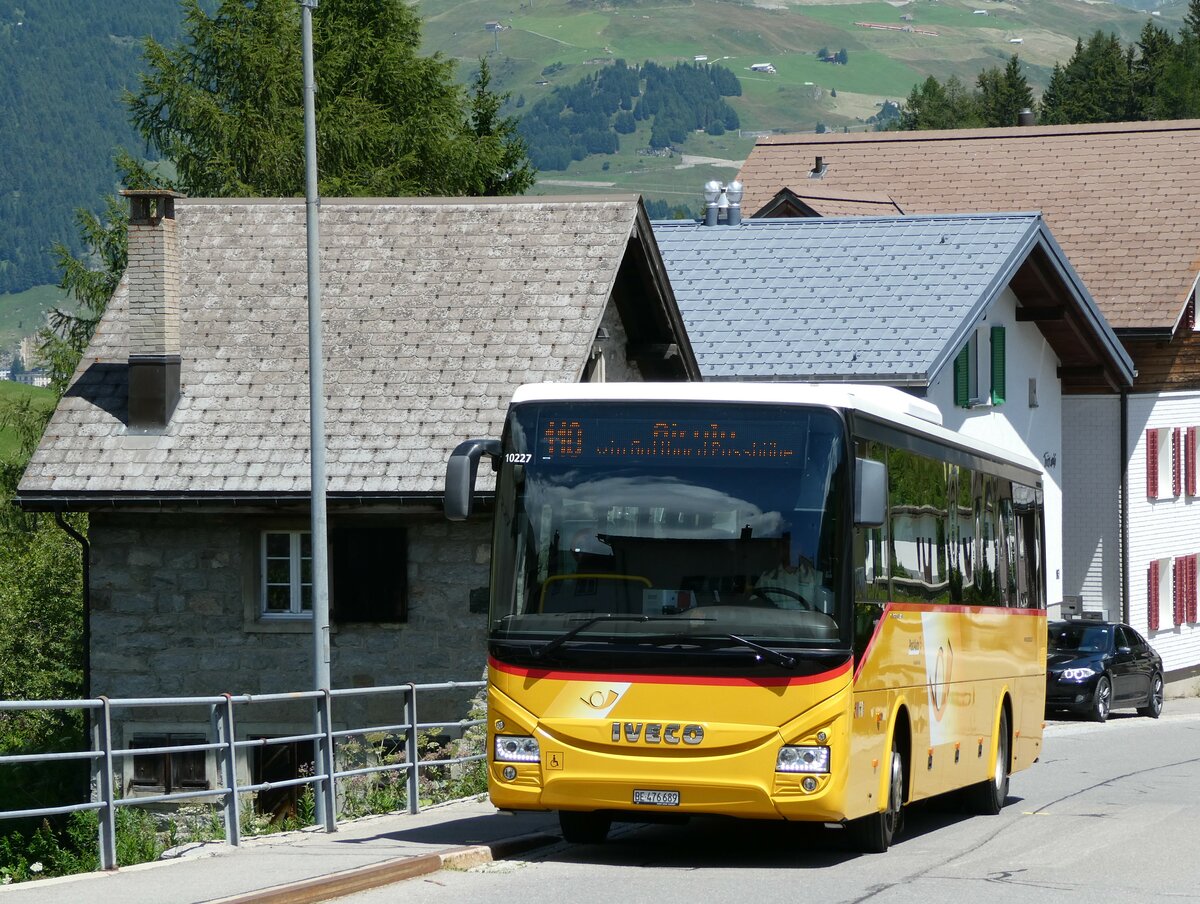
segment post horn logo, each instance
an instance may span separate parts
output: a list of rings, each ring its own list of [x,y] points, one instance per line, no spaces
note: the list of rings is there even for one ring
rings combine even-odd
[[[593,691],[590,695],[580,698],[583,703],[594,709],[600,710],[604,710],[612,706],[616,701],[619,696],[616,691],[610,689],[605,692],[600,690]]]

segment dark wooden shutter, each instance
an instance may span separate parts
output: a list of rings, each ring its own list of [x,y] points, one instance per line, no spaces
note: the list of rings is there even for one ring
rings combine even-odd
[[[331,614],[334,622],[403,622],[407,620],[407,547],[405,530],[395,526],[331,529]]]
[[[1159,567],[1157,561],[1152,561],[1149,566],[1148,573],[1147,606],[1147,622],[1149,631],[1156,631],[1159,627]]]
[[[1148,498],[1158,498],[1158,434],[1156,429],[1148,429],[1146,433],[1146,490]]]
[[[991,400],[993,404],[1004,404],[1006,397],[1006,375],[1005,328],[1001,326],[991,327]]]

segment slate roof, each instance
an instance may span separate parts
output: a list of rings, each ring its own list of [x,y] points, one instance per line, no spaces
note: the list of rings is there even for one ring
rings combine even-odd
[[[1079,331],[1091,334],[1089,353],[1103,361],[1119,384],[1132,382],[1133,366],[1036,212],[1012,214],[825,219],[811,218],[746,220],[738,227],[712,227],[676,221],[655,222],[656,237],[705,379],[846,380],[925,386],[948,364],[992,302],[1037,253],[1056,261],[1057,281],[1072,298]]]
[[[320,220],[329,494],[440,493],[449,450],[464,437],[498,435],[509,396],[519,383],[578,380],[629,248],[638,245],[660,271],[648,221],[637,197],[601,199],[322,200]],[[304,202],[291,199],[278,201],[180,200],[176,205],[182,268],[182,395],[171,422],[160,434],[137,435],[126,428],[128,291],[122,281],[19,486],[18,500],[29,507],[64,498],[100,503],[107,498],[309,493],[306,247]],[[641,308],[660,307],[679,322],[668,285],[664,295],[642,285]],[[683,359],[695,366],[680,323],[676,333]]]
[[[738,176],[745,186],[743,209],[750,216],[765,206],[785,187],[797,195],[818,191],[886,192],[906,213],[938,213],[1040,210],[1114,329],[1168,331],[1177,327],[1200,269],[1200,185],[1195,162],[1200,159],[1200,120],[967,130],[776,136],[760,139]],[[819,155],[826,167],[820,180],[809,176]]]

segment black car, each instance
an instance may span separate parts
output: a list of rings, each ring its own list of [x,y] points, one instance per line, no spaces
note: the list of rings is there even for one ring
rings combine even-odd
[[[1142,716],[1158,718],[1163,706],[1163,667],[1161,658],[1141,635],[1128,625],[1106,622],[1074,620],[1049,622],[1046,710],[1067,710],[1082,713],[1099,722],[1105,721],[1113,707],[1135,707]]]

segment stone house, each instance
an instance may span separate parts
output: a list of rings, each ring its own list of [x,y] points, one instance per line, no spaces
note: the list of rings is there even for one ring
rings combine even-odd
[[[1132,383],[1133,365],[1039,214],[1019,214],[770,219],[748,219],[735,226],[705,226],[698,223],[656,222],[656,236],[705,380],[787,380],[882,383],[900,387],[937,405],[945,426],[1005,447],[1019,449],[1044,466],[1046,594],[1053,613],[1062,597],[1063,538],[1062,399],[1082,379],[1102,382],[1114,391]],[[915,526],[913,538],[893,537],[900,560],[909,547],[913,560],[894,563],[910,573],[927,572],[932,561],[947,558],[932,533]]]
[[[312,688],[309,413],[305,205],[302,200],[206,200],[128,191],[131,201],[129,267],[20,484],[17,502],[28,511],[89,513],[87,611],[90,694],[115,698],[285,692]],[[332,687],[478,680],[485,664],[490,508],[466,523],[450,524],[441,516],[442,482],[450,450],[465,437],[498,434],[512,390],[532,381],[692,379],[699,374],[643,208],[636,196],[604,199],[325,199],[320,210],[327,451]],[[203,787],[215,764],[202,753],[136,758],[124,790],[159,790],[175,781]],[[145,708],[116,725],[117,744],[150,745],[167,736],[208,736],[205,712],[190,725]],[[312,716],[298,713],[239,722],[239,737],[286,736]],[[468,691],[421,719],[461,719]],[[266,765],[248,756],[243,777],[260,780]],[[363,719],[398,721],[367,706]]]
[[[1200,498],[1197,494],[1197,428],[1200,424],[1200,335],[1195,311],[1200,280],[1200,183],[1194,167],[1200,156],[1200,120],[1024,127],[998,129],[780,136],[761,138],[739,174],[746,187],[744,208],[758,216],[856,215],[892,204],[910,214],[1039,210],[1136,366],[1134,385],[1118,388],[1064,363],[1062,478],[1064,497],[1064,594],[1081,599],[1083,607],[1129,623],[1145,634],[1164,658],[1170,684],[1200,687],[1200,623],[1197,619]],[[1057,315],[1042,313],[1040,324]]]

